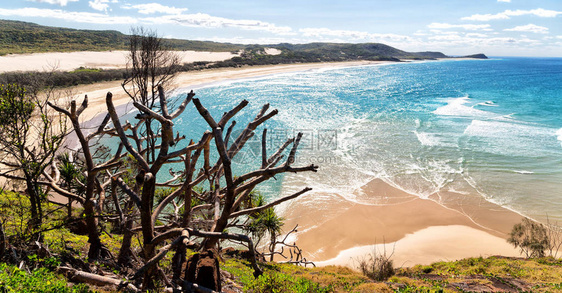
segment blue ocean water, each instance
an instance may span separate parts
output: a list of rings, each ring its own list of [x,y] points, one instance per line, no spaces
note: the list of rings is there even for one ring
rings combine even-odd
[[[239,125],[248,123],[266,102],[280,112],[266,124],[270,154],[287,137],[304,132],[303,144],[299,153],[298,165],[313,163],[320,165],[320,172],[278,177],[261,188],[270,197],[277,197],[310,185],[318,191],[335,192],[353,201],[376,204],[378,200],[356,191],[362,186],[377,177],[396,187],[423,198],[442,199],[435,194],[446,191],[457,195],[459,201],[464,196],[478,196],[533,218],[562,220],[562,58],[495,58],[488,60],[435,61],[313,70],[304,72],[274,75],[248,80],[231,81],[196,89],[196,94],[216,118],[245,98],[251,103],[236,119]],[[176,123],[177,129],[186,133],[189,138],[198,139],[201,131],[208,128],[202,118],[191,107]],[[259,162],[251,158],[260,152],[261,127],[256,133],[255,140],[249,142],[247,150],[234,162],[238,173],[258,166]]]

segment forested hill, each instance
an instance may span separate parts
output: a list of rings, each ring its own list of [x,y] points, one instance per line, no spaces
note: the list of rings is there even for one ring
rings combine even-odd
[[[273,47],[284,48],[294,51],[327,56],[331,56],[335,59],[362,59],[366,60],[379,59],[424,59],[447,58],[447,56],[440,52],[406,52],[384,44],[376,43],[348,44],[344,43],[312,43],[308,44],[300,44],[296,45],[290,44],[280,44]]]
[[[225,52],[245,50],[247,58],[262,55],[264,47],[273,47],[281,50],[282,54],[274,58],[265,58],[274,63],[364,60],[388,60],[409,59],[423,59],[446,58],[447,56],[439,52],[407,52],[379,43],[352,44],[338,43],[282,44],[264,46],[260,45],[245,45],[204,41],[197,41],[173,39],[165,39],[168,46],[173,50],[184,50]],[[26,22],[5,20],[0,20],[0,55],[12,54],[46,52],[91,51],[126,50],[129,36],[117,31],[82,30],[44,26]],[[259,60],[259,64],[267,60]]]
[[[129,36],[120,32],[108,30],[103,31],[93,30],[83,30],[43,26],[32,23],[18,21],[0,20],[0,55],[13,54],[47,52],[92,51],[126,50]],[[222,52],[237,51],[244,48],[246,46],[223,43],[219,43],[207,41],[197,41],[170,39],[166,39],[167,44],[174,50],[185,50]]]

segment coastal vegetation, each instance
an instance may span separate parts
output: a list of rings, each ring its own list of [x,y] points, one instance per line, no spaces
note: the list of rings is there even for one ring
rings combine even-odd
[[[83,30],[53,27],[43,26],[32,23],[26,22],[6,20],[0,20],[0,55],[48,52],[98,51],[127,50],[129,43],[129,36],[117,31],[107,31]],[[219,52],[237,51],[245,47],[240,45],[205,41],[177,40],[179,39],[166,39],[172,50],[185,50]]]
[[[1,141],[7,148],[2,150],[4,168],[0,175],[14,183],[13,188],[26,196],[27,202],[15,195],[19,199],[21,210],[31,209],[31,219],[20,217],[16,220],[20,228],[16,238],[12,234],[2,238],[1,250],[13,253],[1,255],[16,264],[24,257],[30,257],[28,245],[37,245],[43,257],[52,253],[44,245],[48,231],[79,226],[76,232],[87,236],[88,247],[85,261],[97,267],[93,272],[79,262],[69,262],[56,268],[75,279],[96,284],[120,284],[122,278],[128,279],[124,286],[132,290],[139,288],[145,291],[164,286],[174,288],[204,286],[220,291],[221,285],[218,266],[211,267],[217,279],[209,286],[190,272],[204,265],[196,259],[193,264],[187,260],[187,247],[203,252],[218,264],[215,251],[222,240],[234,241],[245,247],[255,278],[264,273],[257,261],[268,254],[259,252],[251,237],[243,233],[250,226],[259,228],[254,235],[269,233],[274,248],[280,231],[281,222],[272,207],[306,193],[311,188],[305,188],[291,195],[269,202],[254,200],[256,187],[262,182],[284,173],[316,172],[318,165],[294,166],[302,132],[274,148],[274,153],[267,154],[267,129],[262,129],[261,164],[255,170],[235,175],[231,162],[258,128],[279,112],[265,104],[254,118],[239,129],[233,118],[250,103],[244,100],[218,118],[209,112],[193,91],[173,102],[165,92],[177,71],[178,58],[172,51],[164,49],[162,41],[153,32],[141,30],[130,39],[127,77],[121,85],[139,111],[133,122],[122,122],[109,92],[106,98],[107,114],[93,132],[87,132],[80,123],[80,117],[89,106],[87,95],[80,103],[72,99],[68,105],[53,97],[50,91],[35,95],[35,90],[44,89],[42,85],[29,92],[20,85],[6,85],[0,93],[3,127]],[[211,128],[185,144],[186,137],[174,131],[174,122],[191,103]],[[76,150],[63,150],[58,147],[66,133],[66,118],[80,147]],[[120,238],[118,251],[111,250],[102,235],[108,229]],[[118,147],[112,148],[91,143],[104,135],[117,138]],[[66,206],[67,217],[55,224],[44,219]],[[52,207],[48,198],[54,194],[66,198],[68,203],[57,202],[63,207]],[[169,179],[163,179],[159,172],[170,165]],[[168,257],[167,273],[158,264]],[[27,183],[25,191],[17,187],[19,182]],[[0,234],[12,230],[1,225]],[[290,257],[289,261],[298,263],[303,259]],[[58,116],[47,113],[46,109],[55,110]],[[73,201],[81,208],[73,211]],[[108,269],[118,276],[108,277]],[[133,246],[135,238],[141,245]],[[53,123],[60,123],[62,127],[56,128]],[[277,253],[270,249],[269,255]]]
[[[532,222],[524,222],[514,228],[510,242],[522,249],[531,260],[496,257],[480,258],[395,269],[390,257],[377,255],[360,260],[360,273],[344,267],[304,268],[293,264],[311,264],[305,258],[289,258],[285,264],[264,261],[273,259],[278,245],[300,253],[298,248],[277,239],[282,232],[283,222],[275,213],[273,206],[304,194],[308,188],[267,204],[254,187],[262,182],[286,172],[314,172],[318,166],[293,166],[302,135],[289,139],[272,154],[266,153],[267,129],[261,129],[262,151],[258,159],[262,163],[254,171],[236,176],[229,164],[259,127],[277,113],[266,105],[243,127],[238,137],[234,137],[236,123],[232,119],[249,104],[245,100],[219,117],[213,116],[192,91],[174,102],[165,94],[170,80],[182,67],[168,50],[161,50],[159,38],[143,33],[138,39],[130,38],[129,49],[134,63],[119,77],[139,112],[132,123],[121,120],[109,93],[106,100],[108,113],[92,133],[86,133],[80,124],[80,116],[88,107],[88,99],[57,105],[52,94],[38,96],[37,88],[43,90],[53,79],[37,82],[32,75],[24,79],[13,78],[21,84],[5,84],[0,93],[0,121],[4,137],[0,138],[12,150],[12,159],[1,161],[13,169],[1,174],[10,180],[13,191],[2,190],[0,197],[0,256],[5,263],[0,263],[0,292],[87,292],[107,289],[81,284],[69,286],[60,274],[64,273],[71,281],[113,285],[123,290],[176,288],[186,285],[184,268],[188,259],[198,251],[218,247],[222,240],[233,240],[241,244],[236,248],[222,250],[218,258],[224,289],[254,292],[420,292],[506,290],[548,292],[562,290],[561,263],[555,257],[545,258],[549,230]],[[280,45],[281,55],[266,55],[259,46],[246,49],[240,57],[226,62],[235,66],[272,62],[284,54],[294,61],[319,58],[317,47],[332,48],[323,58],[337,58],[339,44],[312,44],[294,47]],[[187,142],[185,137],[174,131],[173,122],[191,103],[212,130],[201,134],[199,140]],[[69,121],[80,145],[77,152],[58,152],[65,124],[65,118]],[[373,60],[386,57],[368,56],[368,50],[393,50],[389,46],[354,45],[351,58]],[[97,147],[93,144],[101,135],[112,136],[117,142],[117,148]],[[165,166],[175,166],[169,172],[171,180],[159,181],[158,175]],[[82,68],[73,73],[79,74],[99,73],[103,70]],[[58,193],[67,203],[50,201],[48,195]],[[39,134],[43,139],[27,144],[26,138]],[[211,67],[218,63],[201,63],[193,66]],[[43,107],[56,113],[44,113]],[[270,242],[260,246],[260,239]],[[147,62],[141,56],[152,56]],[[295,50],[306,51],[301,56]]]

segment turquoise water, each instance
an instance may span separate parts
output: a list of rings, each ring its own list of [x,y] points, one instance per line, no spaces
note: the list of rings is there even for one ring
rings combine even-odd
[[[562,58],[496,58],[489,60],[471,60],[410,63],[316,70],[222,83],[196,89],[197,96],[216,118],[245,98],[251,103],[236,119],[239,125],[249,122],[265,102],[281,112],[265,125],[271,134],[269,140],[269,153],[287,137],[301,130],[305,134],[303,146],[299,153],[299,164],[315,163],[321,167],[317,174],[301,174],[279,177],[261,188],[272,198],[309,186],[318,191],[336,192],[352,201],[377,204],[377,200],[357,192],[358,188],[377,177],[394,186],[423,198],[441,199],[430,195],[440,191],[452,191],[462,200],[463,195],[476,195],[529,216],[541,219],[548,217],[562,220]],[[191,107],[176,123],[177,130],[185,131],[188,137],[196,140],[207,125]],[[259,153],[260,129],[245,154],[234,162],[239,173],[257,166],[259,162],[250,160],[252,153]]]

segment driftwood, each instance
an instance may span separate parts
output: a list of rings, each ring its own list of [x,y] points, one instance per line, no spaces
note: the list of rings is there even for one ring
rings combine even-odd
[[[270,244],[270,252],[261,254],[267,256],[271,256],[278,255],[285,260],[278,263],[288,263],[297,265],[301,265],[305,267],[309,265],[316,267],[313,261],[309,261],[303,257],[303,253],[301,249],[295,244],[297,243],[289,244],[286,242],[291,233],[297,233],[298,224],[290,231],[289,231],[281,241],[275,241]],[[275,248],[278,244],[281,248],[281,251],[275,251]],[[289,255],[286,255],[285,247],[287,248]]]
[[[126,288],[134,292],[138,292],[139,291],[134,285],[127,282],[121,280],[99,275],[76,270],[76,269],[68,267],[59,267],[58,270],[64,274],[70,281],[77,282],[82,282],[98,286],[116,286],[119,288]]]

